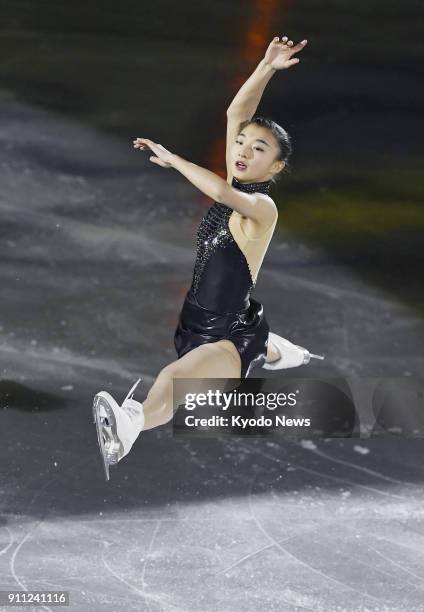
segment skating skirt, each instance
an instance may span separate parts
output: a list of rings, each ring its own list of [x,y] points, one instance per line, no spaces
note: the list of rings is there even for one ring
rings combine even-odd
[[[179,317],[174,337],[174,344],[179,358],[198,346],[223,339],[227,339],[233,342],[240,355],[241,361],[241,378],[247,378],[254,367],[262,366],[266,358],[268,343],[269,326],[264,314],[264,310],[262,304],[250,297],[250,306],[237,312],[221,314],[210,310],[199,304],[194,294],[189,290],[185,298]]]

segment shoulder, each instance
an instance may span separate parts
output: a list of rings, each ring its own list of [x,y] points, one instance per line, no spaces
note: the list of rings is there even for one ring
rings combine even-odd
[[[278,209],[273,199],[269,195],[257,192],[255,194],[256,198],[257,196],[257,201],[261,208],[263,212],[264,220],[270,222],[278,217]]]

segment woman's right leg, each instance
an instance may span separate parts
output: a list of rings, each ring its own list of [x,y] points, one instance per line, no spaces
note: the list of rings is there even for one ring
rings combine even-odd
[[[266,363],[270,363],[271,362],[276,361],[281,358],[281,355],[279,350],[275,346],[269,338],[268,340],[268,346],[266,358]]]
[[[185,397],[173,397],[173,378],[202,379],[197,386],[194,382],[190,386],[190,392],[195,393],[207,392],[210,385],[203,379],[214,378],[240,378],[241,372],[241,361],[240,356],[232,342],[223,339],[218,341],[201,345],[191,350],[182,357],[167,365],[161,370],[143,403],[143,410],[145,419],[143,430],[147,430],[165,424],[173,418],[174,412],[174,406],[178,407],[183,401]]]

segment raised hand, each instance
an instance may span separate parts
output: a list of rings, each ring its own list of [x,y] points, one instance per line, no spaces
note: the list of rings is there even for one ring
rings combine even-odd
[[[293,40],[288,40],[287,36],[283,36],[280,43],[279,37],[275,37],[268,46],[264,58],[265,63],[269,65],[276,70],[285,69],[290,68],[290,67],[300,62],[299,58],[295,58],[291,59],[294,54],[302,50],[307,45],[307,40],[304,40],[293,47]]]
[[[141,150],[146,150],[151,149],[156,155],[149,157],[149,160],[163,167],[172,167],[172,162],[171,164],[173,154],[165,148],[160,144],[157,144],[150,140],[146,138],[136,138],[133,142],[134,148],[138,148]]]

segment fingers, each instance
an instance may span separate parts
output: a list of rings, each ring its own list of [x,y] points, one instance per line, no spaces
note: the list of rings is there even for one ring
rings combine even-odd
[[[134,141],[133,139],[133,147],[136,148],[144,149],[148,148],[147,145],[142,142],[142,139],[138,138],[137,137]]]
[[[133,147],[145,150],[149,149],[156,155],[152,155],[149,160],[164,167],[170,167],[170,164],[162,158],[171,153],[165,149],[161,144],[157,144],[149,139],[145,138],[136,138],[133,142]]]
[[[298,63],[300,62],[299,58],[294,58],[289,60],[288,59],[287,63],[289,67]]]
[[[293,47],[294,43],[290,38],[290,41],[286,35],[281,38],[281,42],[279,42],[279,38],[278,36],[273,39],[273,42],[282,46],[285,46],[291,49],[291,50],[295,52],[299,51],[305,47],[308,41],[306,39],[301,41],[300,43]]]
[[[141,148],[145,148],[147,147],[147,143],[146,143],[145,139],[141,138],[136,138],[133,142],[134,146],[143,147]]]
[[[133,146],[134,148],[145,149],[152,148],[152,146],[150,146],[155,144],[150,140],[145,138],[136,138],[133,142]]]
[[[293,53],[295,53],[303,49],[306,45],[307,44],[307,40],[304,40],[302,41],[296,45],[291,49]]]
[[[281,42],[279,42],[279,36],[275,37],[273,42],[275,42],[279,44],[288,45],[286,46],[291,46],[293,45],[293,41],[292,40],[288,40],[288,36],[284,36],[281,38]]]
[[[171,166],[156,156],[152,156],[148,158],[150,161],[162,167],[167,168]]]

